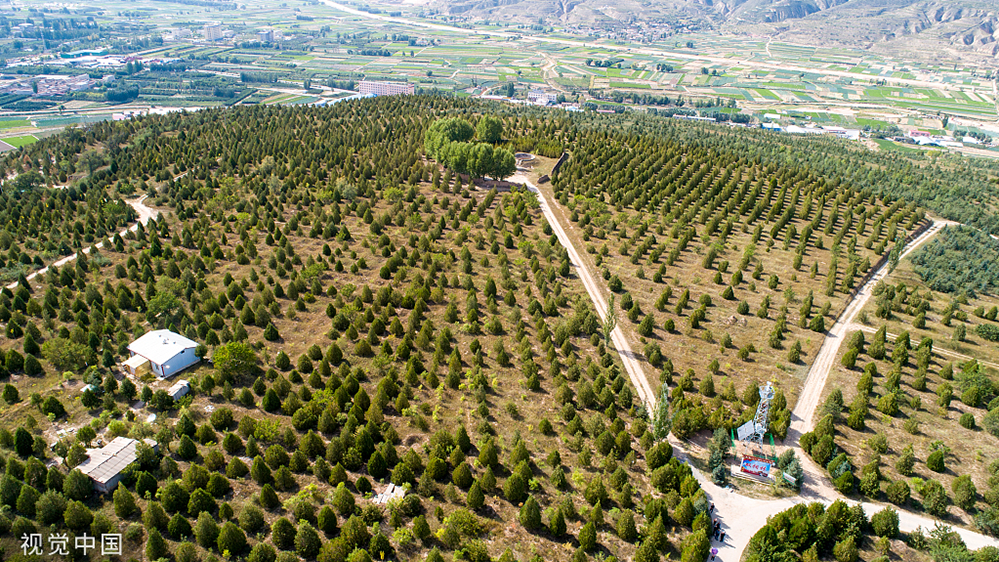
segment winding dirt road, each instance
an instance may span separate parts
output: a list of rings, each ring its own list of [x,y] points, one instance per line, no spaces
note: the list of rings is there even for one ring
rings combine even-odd
[[[889,268],[886,262],[858,292],[832,327],[828,331],[820,349],[813,362],[798,400],[792,412],[792,418],[787,441],[796,445],[801,434],[810,430],[814,425],[814,415],[839,348],[850,326],[872,296],[875,285],[889,274]],[[923,233],[906,245],[900,258],[901,259],[934,236],[947,226],[957,224],[950,221],[934,220],[933,225]]]
[[[715,560],[721,562],[738,562],[752,537],[766,522],[768,518],[796,504],[817,501],[828,505],[837,500],[843,500],[852,505],[860,504],[869,516],[890,505],[850,500],[840,495],[829,485],[823,471],[799,451],[809,484],[799,496],[776,500],[757,499],[741,495],[731,488],[717,486],[692,466],[693,472],[710,501],[715,504],[715,513],[726,533],[726,542],[712,541],[712,548],[719,549]],[[799,434],[810,429],[814,412],[840,343],[853,320],[870,298],[874,285],[888,273],[886,264],[862,288],[829,332],[806,380],[806,386],[794,411],[797,433],[787,441],[796,445]],[[521,171],[508,180],[523,184],[537,195],[541,209],[559,240],[566,249],[586,290],[602,318],[607,308],[604,292],[608,289],[593,277],[544,192],[532,183]],[[620,326],[612,331],[612,339],[629,377],[649,411],[653,411],[657,398],[640,362],[628,343]],[[926,530],[932,529],[937,520],[899,510],[900,529],[905,533],[921,527]],[[971,550],[996,544],[995,539],[963,528],[954,528]],[[931,228],[905,246],[902,258],[946,227],[954,223],[947,221],[935,221]],[[677,458],[686,462],[691,450],[698,447],[669,436]]]
[[[146,206],[143,202],[147,197],[145,195],[137,199],[125,201],[139,214],[137,221],[131,226],[121,231],[118,235],[124,237],[130,232],[136,232],[140,223],[146,225],[151,218],[155,218],[159,215],[159,211]],[[29,282],[36,277],[47,273],[51,266],[60,267],[77,259],[79,253],[75,253],[60,259],[53,263],[26,276],[26,278]],[[18,286],[16,281],[7,285],[7,288],[13,290]],[[105,244],[103,241],[95,245],[98,249],[103,248]],[[86,254],[90,254],[90,246],[81,250]],[[113,236],[108,238],[109,242],[113,240]]]

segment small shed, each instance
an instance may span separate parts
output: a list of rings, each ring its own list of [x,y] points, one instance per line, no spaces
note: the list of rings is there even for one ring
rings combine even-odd
[[[145,334],[130,344],[128,349],[132,356],[122,364],[135,376],[141,370],[147,368],[154,374],[161,378],[168,378],[199,362],[200,358],[195,355],[197,343],[185,337],[168,330],[155,330]]]
[[[190,386],[189,381],[185,380],[180,380],[167,390],[168,394],[175,400],[176,400],[186,395],[190,390]]]

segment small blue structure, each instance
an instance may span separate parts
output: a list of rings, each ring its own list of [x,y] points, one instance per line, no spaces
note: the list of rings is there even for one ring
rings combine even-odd
[[[123,363],[133,375],[147,367],[152,373],[161,378],[168,378],[199,362],[200,358],[195,353],[197,343],[185,337],[168,330],[156,330],[145,334],[133,342],[127,347],[132,356]]]

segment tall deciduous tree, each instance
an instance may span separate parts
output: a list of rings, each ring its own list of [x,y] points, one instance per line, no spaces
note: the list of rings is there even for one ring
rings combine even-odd
[[[476,135],[479,140],[489,143],[495,143],[501,140],[503,128],[502,122],[500,119],[490,115],[486,115],[479,120],[476,126]]]
[[[215,367],[221,374],[233,377],[251,373],[255,367],[258,360],[256,353],[249,345],[241,342],[232,342],[219,346],[213,353],[212,360]]]

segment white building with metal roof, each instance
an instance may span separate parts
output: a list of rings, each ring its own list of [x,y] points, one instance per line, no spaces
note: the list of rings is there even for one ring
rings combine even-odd
[[[200,358],[196,356],[195,350],[198,344],[192,340],[168,330],[155,330],[145,334],[133,342],[127,347],[132,356],[122,364],[134,375],[142,370],[147,369],[161,378],[167,378],[176,374],[190,366],[199,362]]]
[[[93,480],[95,490],[100,493],[108,493],[116,487],[120,480],[121,474],[126,468],[137,460],[136,448],[139,440],[119,436],[100,449],[87,449],[89,458],[77,467]],[[154,449],[158,449],[157,443],[149,439],[143,440]]]

